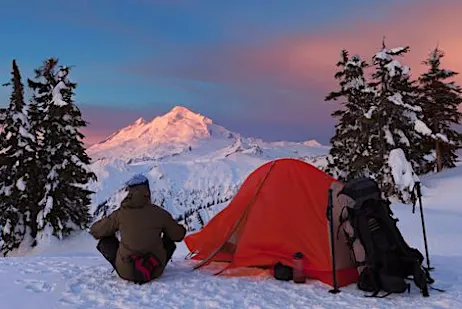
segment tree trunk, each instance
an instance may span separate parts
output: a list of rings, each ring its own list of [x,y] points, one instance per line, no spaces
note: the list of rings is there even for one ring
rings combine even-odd
[[[30,245],[34,248],[37,244],[36,238],[38,233],[37,218],[38,214],[36,205],[33,205],[31,211],[31,220],[30,222],[31,236],[33,240],[32,244]]]
[[[436,143],[436,150],[437,168],[437,172],[440,172],[442,169],[442,160],[441,145],[439,140],[437,140]]]

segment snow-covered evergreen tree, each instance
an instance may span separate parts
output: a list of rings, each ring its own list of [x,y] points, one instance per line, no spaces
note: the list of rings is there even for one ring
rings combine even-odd
[[[424,151],[432,153],[433,157],[423,171],[440,171],[444,168],[450,168],[454,167],[458,157],[456,153],[457,149],[462,148],[462,134],[456,131],[453,126],[460,123],[462,119],[462,113],[457,109],[462,102],[462,88],[453,81],[449,81],[459,73],[453,71],[440,68],[441,60],[444,56],[444,52],[437,47],[430,53],[428,57],[423,63],[428,66],[428,71],[420,76],[419,80],[422,94],[422,107],[426,122],[433,131],[441,134],[448,139],[447,143],[445,140],[427,138]]]
[[[370,116],[371,104],[374,97],[374,90],[368,86],[364,76],[364,70],[368,65],[358,56],[349,57],[348,51],[342,49],[340,62],[336,63],[340,70],[335,74],[335,78],[339,81],[340,89],[331,93],[326,97],[326,101],[342,99],[342,108],[331,114],[340,121],[336,126],[335,134],[330,141],[332,145],[328,158],[328,165],[325,171],[343,181],[369,174],[368,173],[371,162],[370,157],[372,149],[369,140],[369,134],[371,125]]]
[[[399,62],[396,57],[401,56],[409,51],[409,47],[404,47],[388,49],[383,42],[382,50],[373,57],[375,71],[372,76],[373,80],[371,84],[377,92],[371,114],[371,118],[377,127],[371,131],[378,133],[372,137],[372,144],[375,149],[376,165],[374,169],[375,176],[386,196],[398,196],[405,202],[409,201],[409,192],[412,188],[413,183],[407,188],[397,188],[389,162],[390,152],[395,149],[402,149],[405,157],[409,162],[415,174],[417,174],[424,161],[424,154],[421,146],[425,137],[440,138],[433,133],[423,120],[423,115],[419,100],[419,94],[416,82],[410,79],[410,69]]]
[[[74,230],[86,228],[89,221],[89,208],[91,191],[87,189],[87,183],[97,178],[87,167],[90,161],[82,141],[84,135],[78,130],[87,124],[82,118],[80,111],[75,104],[73,97],[76,84],[70,81],[69,76],[70,69],[66,67],[58,68],[58,59],[48,59],[36,72],[36,81],[29,80],[29,85],[34,91],[32,108],[34,128],[39,132],[40,138],[40,164],[42,171],[43,192],[39,204],[39,211],[36,218],[39,232],[43,236],[54,235],[61,239]]]
[[[37,143],[37,163],[35,171],[35,184],[37,188],[35,199],[35,208],[31,211],[30,218],[31,236],[34,240],[33,245],[36,245],[36,238],[39,231],[38,216],[40,211],[43,206],[39,204],[43,198],[45,187],[47,183],[47,176],[49,172],[49,168],[47,162],[49,154],[45,149],[44,138],[47,131],[51,130],[50,121],[49,105],[52,99],[52,90],[55,83],[54,73],[54,69],[57,65],[57,60],[53,59],[48,59],[42,66],[35,70],[35,77],[36,81],[28,79],[28,87],[34,92],[28,109],[29,119],[32,131],[36,137]]]
[[[0,251],[4,256],[12,250],[19,247],[24,239],[30,239],[26,235],[30,217],[30,211],[33,206],[34,200],[33,196],[35,191],[33,170],[36,164],[36,140],[34,135],[30,131],[30,125],[28,119],[26,106],[24,100],[24,92],[19,69],[15,60],[13,60],[12,67],[12,74],[11,83],[6,84],[12,86],[12,90],[9,107],[5,110],[3,123],[3,129],[0,134],[0,213]]]

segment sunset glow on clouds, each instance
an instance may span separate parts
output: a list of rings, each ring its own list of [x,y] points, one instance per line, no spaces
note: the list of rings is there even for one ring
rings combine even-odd
[[[460,37],[460,29],[462,29],[462,20],[460,16],[462,9],[462,1],[440,1],[437,7],[434,1],[422,1],[420,6],[410,5],[390,8],[386,18],[378,21],[369,21],[358,20],[345,27],[341,27],[337,29],[305,38],[296,38],[286,45],[293,47],[288,51],[300,60],[298,65],[304,71],[312,67],[329,76],[333,74],[332,60],[338,58],[339,52],[342,48],[349,50],[352,54],[357,53],[370,63],[373,55],[380,49],[383,35],[384,36],[387,47],[410,46],[410,53],[402,61],[410,66],[415,75],[422,73],[426,69],[420,62],[438,45],[446,52],[446,56],[443,60],[443,65],[462,73],[462,41]],[[457,81],[462,83],[462,75],[458,75]]]
[[[426,69],[421,63],[437,43],[446,53],[442,66],[462,73],[462,41],[460,34],[462,27],[462,0],[423,0],[391,1],[385,5],[379,1],[353,0],[347,4],[339,0],[326,1],[315,6],[305,1],[294,0],[285,3],[269,0],[263,8],[254,1],[238,1],[219,4],[212,1],[160,1],[136,0],[130,12],[115,4],[108,11],[103,4],[93,7],[86,0],[84,5],[74,3],[73,11],[92,11],[90,20],[80,20],[77,16],[61,17],[61,22],[77,29],[83,34],[72,49],[63,50],[67,62],[75,63],[84,115],[91,123],[86,131],[89,145],[140,117],[148,120],[176,105],[184,105],[211,118],[230,129],[244,134],[272,140],[305,140],[315,138],[326,144],[333,131],[335,121],[329,115],[338,106],[324,101],[325,96],[337,87],[334,75],[341,50],[345,48],[352,54],[358,54],[370,64],[373,55],[381,48],[383,36],[388,47],[410,45],[410,53],[400,61],[410,67],[414,78]],[[40,53],[47,56],[51,53],[45,49]],[[462,74],[455,80],[462,84]],[[98,64],[98,70],[91,69]]]
[[[225,85],[234,90],[233,95],[250,105],[242,106],[242,111],[278,124],[293,123],[299,124],[314,121],[321,131],[334,124],[329,115],[331,106],[323,102],[325,95],[337,85],[334,76],[341,49],[345,48],[352,54],[358,53],[370,63],[373,55],[381,48],[383,35],[388,47],[411,45],[411,52],[401,61],[411,67],[411,72],[415,77],[424,71],[426,67],[420,64],[437,44],[447,53],[442,65],[462,73],[462,43],[459,32],[462,27],[462,20],[457,16],[462,10],[462,2],[450,1],[441,1],[439,7],[435,6],[435,2],[423,2],[420,6],[410,4],[391,7],[382,19],[377,21],[359,18],[334,25],[327,30],[321,29],[315,33],[277,36],[265,43],[254,46],[221,45],[189,51],[190,58],[185,58],[180,55],[171,62],[163,63],[163,59],[149,59],[131,68],[132,72],[148,77],[163,76],[214,83]],[[282,106],[288,113],[279,113]],[[462,84],[462,74],[456,80]]]

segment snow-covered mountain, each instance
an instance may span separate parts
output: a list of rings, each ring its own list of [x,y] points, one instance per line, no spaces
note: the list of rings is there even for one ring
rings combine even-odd
[[[142,118],[140,118],[130,125],[116,132],[101,142],[89,148],[88,151],[93,158],[108,157],[117,157],[124,160],[139,161],[144,161],[152,159],[156,160],[171,155],[175,155],[186,151],[207,145],[209,149],[221,148],[231,144],[236,137],[235,134],[220,126],[213,123],[211,119],[191,111],[184,107],[176,106],[163,116],[155,117],[152,121],[147,122]]]
[[[147,123],[142,117],[130,125],[116,132],[101,142],[89,148],[88,152],[93,159],[108,158],[117,158],[130,163],[164,159],[186,153],[189,159],[198,158],[215,152],[227,155],[236,152],[262,154],[262,147],[279,148],[305,146],[323,148],[317,141],[308,141],[300,143],[286,142],[266,143],[259,139],[253,138],[245,138],[240,135],[214,123],[211,119],[181,106],[176,106],[166,114],[156,117]]]
[[[269,160],[284,157],[298,158],[321,166],[329,148],[315,141],[297,142],[266,142],[260,139],[242,136],[214,123],[211,119],[180,106],[176,106],[167,113],[148,122],[140,118],[132,124],[118,131],[99,143],[89,148],[88,152],[93,160],[91,167],[98,177],[98,181],[90,185],[96,193],[93,199],[93,212],[98,219],[118,207],[124,196],[123,184],[136,173],[142,173],[150,179],[153,197],[153,201],[164,206],[176,216],[182,216],[189,211],[225,202],[232,198],[243,180],[252,171]]]

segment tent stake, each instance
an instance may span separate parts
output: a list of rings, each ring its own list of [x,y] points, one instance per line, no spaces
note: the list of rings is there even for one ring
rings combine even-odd
[[[338,285],[336,273],[336,268],[335,247],[334,239],[333,206],[333,199],[332,194],[333,196],[332,188],[329,188],[328,195],[327,217],[329,221],[330,227],[330,231],[331,251],[332,263],[333,285],[333,289],[329,290],[329,293],[336,294],[340,292],[339,288],[338,290]]]
[[[425,249],[426,253],[427,265],[427,269],[428,271],[435,270],[433,269],[435,268],[430,266],[430,262],[428,250],[427,240],[425,224],[423,210],[422,200],[421,187],[421,183],[416,181],[415,185],[419,202],[420,212],[422,227],[423,232]]]

